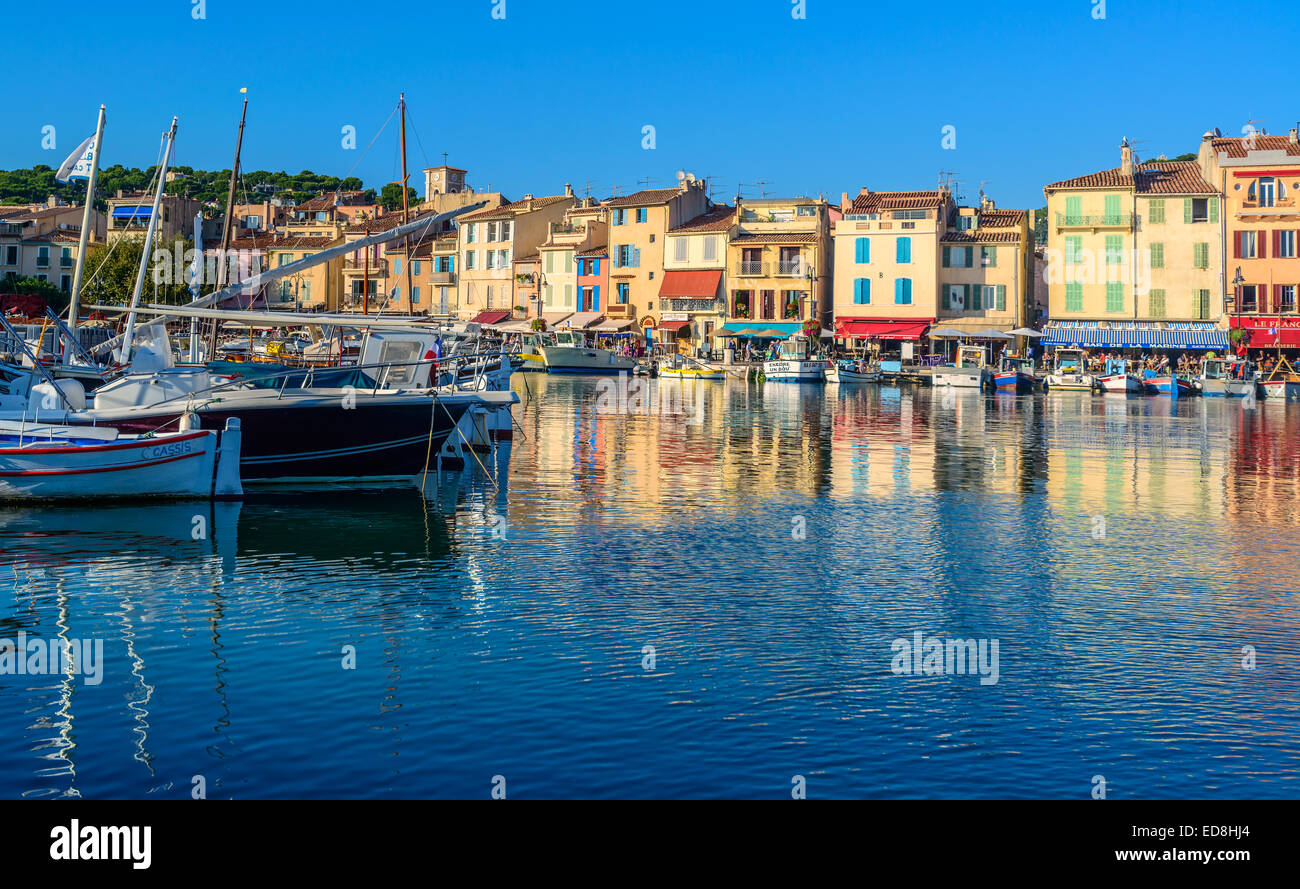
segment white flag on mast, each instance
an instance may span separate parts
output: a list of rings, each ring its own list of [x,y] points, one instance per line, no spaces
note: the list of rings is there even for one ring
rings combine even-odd
[[[56,181],[66,183],[74,179],[89,179],[92,162],[96,148],[94,134],[85,140],[64,162],[56,173]]]

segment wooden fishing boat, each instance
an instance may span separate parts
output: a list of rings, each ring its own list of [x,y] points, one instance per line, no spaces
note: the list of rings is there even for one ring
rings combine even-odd
[[[1173,397],[1183,397],[1196,394],[1196,390],[1190,380],[1173,375],[1158,375],[1153,371],[1144,371],[1144,376],[1142,381],[1144,392],[1150,394],[1169,395]]]
[[[767,381],[818,382],[825,381],[827,361],[812,358],[810,354],[812,341],[803,336],[792,336],[782,342],[778,358],[764,362],[763,373]]]
[[[881,375],[879,368],[873,366],[863,361],[842,360],[829,362],[825,374],[827,383],[875,383],[880,381]]]
[[[1259,389],[1262,397],[1269,400],[1290,401],[1300,401],[1300,375],[1286,358],[1279,355],[1276,363],[1266,376],[1259,380]]]
[[[240,420],[230,418],[222,432],[198,429],[166,433],[126,435],[111,427],[93,427],[0,421],[0,499],[28,499],[51,500],[107,498],[190,497],[237,497],[242,495],[239,467],[241,447]]]
[[[690,359],[685,356],[678,355],[669,359],[667,363],[659,365],[657,371],[659,377],[667,379],[698,380],[723,380],[727,376],[724,368]]]
[[[1031,360],[1023,358],[1007,356],[1001,359],[1000,367],[992,373],[994,389],[998,391],[1019,393],[1032,391],[1036,381]]]
[[[1133,373],[1128,372],[1126,362],[1121,359],[1107,359],[1104,373],[1097,378],[1097,383],[1105,393],[1132,394],[1141,394],[1144,388],[1141,379]]]

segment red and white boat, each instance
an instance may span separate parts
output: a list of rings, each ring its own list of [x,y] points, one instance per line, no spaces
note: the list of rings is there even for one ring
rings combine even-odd
[[[1096,379],[1103,392],[1113,393],[1132,394],[1142,393],[1143,389],[1142,381],[1134,374],[1127,372],[1125,361],[1114,359],[1107,359],[1105,373]]]
[[[195,429],[177,432],[137,435],[123,435],[116,428],[0,421],[0,500],[27,499],[53,500],[107,498],[235,498],[243,495],[239,472],[240,425],[237,419],[228,422],[223,432]]]

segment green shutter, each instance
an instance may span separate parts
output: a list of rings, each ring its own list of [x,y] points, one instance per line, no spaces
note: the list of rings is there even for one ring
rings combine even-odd
[[[1068,282],[1066,285],[1066,301],[1065,310],[1068,312],[1082,312],[1082,284],[1079,282]]]
[[[968,285],[968,291],[971,295],[968,304],[971,309],[975,311],[982,311],[981,299],[982,289],[981,285]]]
[[[1120,214],[1120,195],[1106,195],[1104,198],[1104,211],[1107,224],[1113,224],[1118,223]]]
[[[982,259],[987,260],[982,263],[987,267],[996,267],[996,246],[987,246],[982,248]]]
[[[951,248],[945,245],[942,249],[942,266],[946,268],[950,267]]]
[[[1002,284],[998,284],[996,287],[996,310],[1001,311],[1006,311],[1006,285]]]
[[[1152,317],[1159,318],[1163,318],[1165,314],[1165,291],[1162,289],[1151,289],[1149,292],[1149,313]]]
[[[1199,269],[1204,269],[1208,268],[1208,258],[1209,244],[1206,242],[1199,242],[1194,245],[1194,266]]]
[[[1184,223],[1191,223],[1193,219],[1193,202],[1191,198],[1186,198],[1184,201]]]
[[[1164,268],[1164,256],[1163,243],[1157,243],[1150,244],[1150,250],[1151,266],[1153,269]]]
[[[1152,224],[1161,224],[1165,223],[1165,204],[1164,199],[1151,199],[1149,202],[1149,219]]]
[[[1218,201],[1217,197],[1212,197],[1207,200],[1208,206],[1208,217],[1210,223],[1218,223]]]
[[[1066,197],[1066,209],[1065,214],[1067,224],[1079,224],[1081,221],[1081,197],[1078,196]]]
[[[951,302],[950,297],[951,293],[950,286],[945,284],[941,286],[942,295],[942,308],[945,310],[951,310]]]
[[[1207,289],[1198,290],[1199,302],[1199,318],[1202,320],[1209,320],[1209,307],[1210,291]]]

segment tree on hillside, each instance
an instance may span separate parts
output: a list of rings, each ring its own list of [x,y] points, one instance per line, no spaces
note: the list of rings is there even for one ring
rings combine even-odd
[[[400,210],[402,206],[402,190],[399,183],[390,183],[383,186],[379,199],[379,204],[389,211]],[[408,185],[407,192],[408,205],[413,206],[419,203],[416,190]]]

